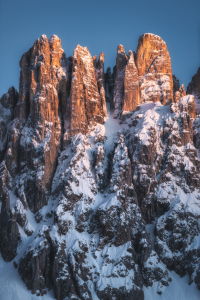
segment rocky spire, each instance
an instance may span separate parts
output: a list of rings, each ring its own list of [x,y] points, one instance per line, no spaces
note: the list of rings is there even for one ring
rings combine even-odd
[[[124,46],[120,45],[119,44],[117,52],[116,65],[116,76],[114,88],[114,93],[113,102],[114,108],[113,117],[116,118],[120,117],[123,109],[124,93],[124,85],[125,69],[127,64],[128,58],[126,54],[125,53]]]
[[[10,126],[11,121],[13,120],[14,114],[14,109],[16,104],[18,100],[18,94],[17,90],[13,87],[9,88],[8,92],[3,95],[0,100],[0,163],[3,159],[5,154],[8,138],[8,134]]]
[[[107,114],[106,100],[105,91],[105,83],[104,66],[104,58],[105,56],[103,52],[99,55],[99,59],[97,63],[97,59],[95,59],[96,63],[95,70],[96,68],[96,76],[98,87],[99,92],[101,97],[101,104],[103,111],[104,117],[106,120]]]
[[[20,157],[14,159],[19,163],[18,168],[24,180],[18,191],[20,197],[24,192],[28,200],[29,207],[33,212],[38,210],[47,203],[47,192],[50,187],[56,164],[57,152],[61,144],[61,116],[59,110],[60,105],[59,100],[59,95],[61,92],[59,83],[62,81],[62,89],[66,94],[68,75],[67,62],[64,54],[64,50],[61,47],[61,41],[58,37],[54,35],[48,40],[45,34],[36,40],[33,47],[26,53],[24,53],[20,62],[21,70],[19,90],[19,100],[15,108],[15,120],[13,124],[13,133],[10,137],[9,150],[7,154],[7,162],[11,161],[20,150]],[[8,162],[8,169],[10,165]]]
[[[184,89],[184,84],[182,84],[180,88],[179,86],[179,90],[175,92],[175,96],[174,101],[176,103],[178,103],[181,98],[185,96],[186,96],[185,87]]]
[[[176,281],[172,270],[182,277],[188,274],[189,282],[195,284],[200,290],[200,260],[198,247],[200,232],[200,161],[198,153],[200,149],[200,116],[196,116],[194,95],[186,95],[183,84],[180,88],[175,87],[177,103],[166,104],[172,94],[170,58],[165,43],[158,37],[147,33],[139,39],[136,63],[132,51],[126,56],[123,46],[118,46],[117,63],[112,75],[110,68],[104,75],[104,54],[93,58],[86,47],[77,46],[72,57],[66,58],[62,48],[60,39],[54,35],[48,41],[45,35],[41,36],[21,59],[21,72],[19,98],[16,90],[12,87],[0,100],[0,260],[10,261],[15,258],[14,263],[6,264],[1,262],[0,277],[4,281],[4,272],[8,272],[0,293],[11,298],[16,291],[16,284],[10,284],[12,279],[19,281],[13,268],[17,269],[30,292],[26,291],[27,297],[46,295],[48,289],[53,289],[55,300],[70,299],[78,300],[109,299],[144,300],[149,292],[160,294],[167,291],[170,281]],[[113,120],[111,116],[104,126],[105,115],[105,98],[112,107],[114,82],[114,115],[122,120]],[[142,100],[155,101],[135,108],[139,100],[139,88]],[[131,113],[124,114],[129,109]],[[186,283],[179,278],[179,282]],[[191,291],[195,291],[194,284]]]
[[[102,98],[99,93],[98,88],[97,82],[95,74],[95,70],[92,57],[87,48],[88,47],[81,47],[79,44],[74,51],[73,62],[73,67],[71,89],[71,109],[70,132],[70,136],[74,136],[76,134],[80,132],[84,134],[88,132],[88,126],[91,121],[94,121],[103,124],[105,115],[102,105]],[[103,97],[103,91],[102,94]]]
[[[109,105],[111,112],[113,109],[113,97],[114,91],[115,75],[116,75],[115,73],[116,67],[113,68],[113,73],[111,73],[111,69],[109,66],[106,71],[105,78],[105,87],[106,97],[106,101]]]
[[[137,70],[134,59],[134,55],[132,51],[129,51],[129,59],[127,65],[125,69],[124,86],[124,102],[123,111],[130,111],[136,108],[139,103],[140,103],[139,86],[138,70]]]
[[[173,95],[175,95],[176,91],[179,91],[180,85],[179,80],[174,74],[173,76]]]
[[[199,67],[196,74],[192,77],[192,79],[187,88],[187,94],[191,94],[194,95],[196,108],[197,112],[197,114],[200,114],[200,67]]]
[[[173,83],[171,65],[171,60],[167,48],[166,44],[159,36],[147,33],[139,38],[136,56],[136,65],[138,69],[139,78],[140,82],[140,92],[141,102],[146,101],[161,101],[164,105],[168,100],[173,101]]]

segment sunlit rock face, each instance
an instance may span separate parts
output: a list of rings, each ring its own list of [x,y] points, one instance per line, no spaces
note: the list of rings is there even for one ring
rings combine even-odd
[[[1,289],[12,295],[16,293],[16,284],[9,284],[9,292],[6,287],[13,273],[18,283],[22,279],[27,287],[26,293],[32,300],[33,294],[49,298],[48,290],[52,289],[55,300],[109,300],[147,300],[149,291],[155,296],[167,293],[172,284],[178,288],[187,281],[180,278],[176,286],[175,277],[187,275],[194,291],[200,290],[200,260],[199,256],[200,230],[199,222],[200,218],[200,118],[196,111],[196,97],[185,93],[184,86],[173,76],[174,88],[173,87],[170,60],[166,45],[160,37],[150,34],[146,34],[140,37],[136,56],[131,50],[127,56],[122,45],[118,47],[116,64],[112,73],[110,68],[104,73],[104,53],[92,57],[86,47],[77,46],[72,57],[66,57],[59,38],[54,35],[48,40],[45,34],[36,40],[32,48],[22,56],[19,95],[13,87],[0,99],[0,261],[0,275]],[[5,263],[14,260],[10,265]]]
[[[173,89],[173,80],[175,85],[179,85],[178,79],[172,77],[171,61],[166,44],[160,37],[152,34],[145,34],[139,38],[137,50],[135,57],[131,50],[127,56],[123,46],[119,44],[116,62],[116,75],[113,98],[114,110],[114,117],[119,118],[122,113],[128,112],[136,108],[140,102],[141,103],[151,101],[155,102],[160,100],[162,104],[164,104],[173,102],[173,93],[175,93]],[[179,99],[180,100],[183,95],[181,95]]]
[[[129,51],[129,57],[126,68],[125,67],[124,87],[124,97],[123,110],[124,112],[134,110],[140,102],[139,83],[138,71],[135,64],[134,55],[132,51]]]
[[[153,34],[143,34],[139,39],[136,55],[136,64],[138,71],[140,83],[140,92],[141,102],[152,101],[161,101],[164,105],[169,100],[173,102],[173,83],[171,65],[171,60],[167,48],[166,44],[160,37]]]
[[[105,104],[105,95],[100,96],[96,79],[92,56],[90,54],[87,47],[81,47],[79,44],[74,51],[72,76],[71,91],[70,99],[71,103],[71,109],[70,132],[70,136],[74,136],[76,134],[80,132],[86,134],[88,130],[88,125],[91,121],[98,122],[102,124],[106,115]],[[102,94],[105,92],[102,89]],[[103,108],[102,105],[102,101],[103,103]]]
[[[67,86],[67,79],[68,75],[67,60],[61,47],[61,40],[55,35],[48,40],[45,34],[35,41],[34,46],[26,53],[24,53],[20,62],[21,70],[19,90],[19,100],[15,109],[15,126],[18,130],[19,139],[15,138],[12,143],[12,138],[11,136],[9,156],[12,156],[15,148],[19,149],[18,157],[21,182],[17,190],[20,196],[25,193],[29,206],[32,211],[37,211],[48,202],[48,194],[55,169],[57,156],[61,143],[61,121],[62,117],[60,111],[59,94],[61,94],[63,89],[66,94]],[[64,86],[60,89],[59,81],[65,81]]]

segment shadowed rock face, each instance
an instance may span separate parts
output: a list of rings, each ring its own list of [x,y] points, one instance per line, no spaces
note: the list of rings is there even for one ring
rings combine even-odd
[[[136,57],[131,50],[127,56],[122,45],[118,47],[116,65],[112,74],[109,67],[104,75],[104,54],[93,58],[86,47],[77,46],[72,57],[66,58],[59,38],[54,35],[48,41],[45,35],[36,40],[33,47],[22,56],[19,95],[13,87],[0,99],[0,249],[2,257],[5,261],[12,261],[17,255],[15,265],[28,289],[38,296],[42,296],[47,293],[47,289],[54,288],[54,295],[57,300],[91,300],[95,298],[102,300],[109,299],[144,300],[144,287],[153,287],[159,295],[171,283],[171,269],[183,277],[187,272],[191,281],[200,289],[200,259],[198,246],[200,233],[199,221],[200,217],[200,161],[198,157],[200,146],[200,118],[196,114],[195,99],[194,95],[186,95],[183,84],[180,88],[177,79],[173,77],[174,83],[175,103],[165,105],[169,100],[173,100],[173,89],[170,58],[165,43],[156,35],[146,34],[140,37]]]
[[[3,95],[0,100],[0,161],[2,161],[4,157],[6,151],[8,136],[8,134],[11,122],[13,119],[15,106],[18,100],[18,94],[17,90],[13,87],[11,87],[8,91],[8,92]]]
[[[192,78],[192,79],[187,88],[187,94],[191,94],[194,95],[195,99],[196,108],[197,112],[197,114],[200,114],[200,68],[198,68],[197,72]]]
[[[173,94],[175,97],[175,94],[178,90],[179,92],[180,85],[179,80],[174,74],[173,77]]]
[[[124,100],[124,84],[125,70],[128,58],[126,54],[125,53],[124,47],[121,45],[119,45],[118,48],[117,52],[116,65],[116,75],[114,89],[114,93],[113,100],[114,110],[113,114],[114,118],[116,118],[120,117],[122,112]]]
[[[113,108],[113,101],[114,87],[116,72],[116,65],[113,69],[113,73],[111,73],[111,69],[112,68],[108,67],[105,74],[105,85],[106,99],[107,105],[110,107],[108,107],[112,112]]]
[[[97,56],[94,56],[93,58],[93,62],[95,69],[95,73],[98,86],[98,90],[101,97],[101,106],[103,110],[104,118],[105,120],[107,116],[106,95],[105,86],[104,62],[104,58],[105,56],[103,52],[99,55],[99,59],[97,63]]]
[[[171,61],[167,47],[165,42],[159,37],[155,35],[151,34],[143,34],[139,39],[136,56],[136,64],[138,71],[140,83],[140,92],[141,102],[146,101],[160,101],[164,104],[169,100],[173,101],[173,83],[171,67]]]

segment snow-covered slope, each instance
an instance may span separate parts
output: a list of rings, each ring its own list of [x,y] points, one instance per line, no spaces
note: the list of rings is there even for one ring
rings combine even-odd
[[[173,299],[178,299],[181,294],[183,299],[191,299],[191,293],[196,300],[200,295],[193,281],[198,285],[200,232],[200,210],[198,185],[195,180],[199,177],[197,166],[199,161],[189,132],[187,144],[181,136],[187,132],[187,128],[183,127],[185,118],[191,118],[187,112],[180,112],[178,105],[164,106],[159,102],[142,105],[130,113],[123,115],[122,121],[113,119],[111,113],[104,125],[98,124],[91,126],[88,135],[76,134],[63,150],[59,158],[57,168],[52,182],[51,195],[47,204],[35,215],[27,209],[20,209],[21,202],[14,194],[14,190],[9,192],[13,209],[21,216],[25,214],[26,225],[19,227],[20,240],[15,259],[9,263],[5,263],[1,256],[1,289],[0,296],[4,299],[36,299],[26,288],[13,264],[17,267],[21,277],[29,289],[41,299],[102,299],[126,299],[134,299],[161,299],[167,299],[173,295]],[[170,270],[174,270],[181,276],[187,276],[182,278]],[[187,282],[187,294],[183,292]],[[24,290],[24,298],[19,297]],[[6,276],[2,276],[7,268]],[[188,281],[193,284],[188,286]]]

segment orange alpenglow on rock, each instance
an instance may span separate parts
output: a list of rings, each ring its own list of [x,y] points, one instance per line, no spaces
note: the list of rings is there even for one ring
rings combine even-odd
[[[60,39],[55,35],[54,35],[49,39],[50,51],[51,65],[59,68],[60,66],[60,60],[64,52],[64,51],[61,47],[61,39]]]
[[[124,112],[134,110],[140,102],[139,86],[139,82],[138,71],[136,67],[134,59],[134,55],[132,51],[129,51],[129,59],[127,65],[125,69],[124,86],[124,103],[123,110]]]
[[[136,58],[136,65],[138,69],[139,78],[140,82],[140,94],[141,102],[150,101],[161,101],[162,104],[166,104],[169,100],[173,102],[173,83],[171,65],[171,60],[167,48],[166,44],[159,36],[152,34],[146,33],[140,37],[137,49]]]
[[[10,147],[6,159],[7,161],[16,160],[16,156],[20,148],[20,164],[19,168],[21,173],[26,173],[27,183],[26,180],[19,196],[22,197],[25,193],[29,206],[32,211],[37,211],[47,203],[47,196],[46,192],[50,186],[56,165],[57,155],[61,142],[61,120],[59,114],[59,109],[60,105],[59,96],[61,92],[59,82],[63,82],[62,87],[63,91],[67,89],[68,67],[64,51],[61,47],[61,40],[55,35],[48,40],[45,34],[36,40],[32,48],[26,53],[24,53],[20,62],[21,69],[19,91],[19,99],[14,112],[15,117],[14,124],[18,130],[16,135],[10,135]],[[41,162],[38,158],[38,151],[40,151],[40,156]],[[12,164],[8,164],[8,168],[12,168]],[[15,175],[12,169],[8,171]],[[26,124],[22,130],[22,124]],[[33,170],[35,171],[34,176],[29,174],[33,174]]]
[[[93,59],[87,48],[88,47],[81,47],[79,44],[74,51],[73,62],[73,68],[71,88],[71,109],[70,132],[70,137],[80,132],[86,134],[88,130],[88,126],[91,121],[94,121],[103,124],[104,122],[104,115],[101,103],[102,101],[101,97],[98,91],[98,87],[96,78],[95,73],[95,69],[93,63]]]

